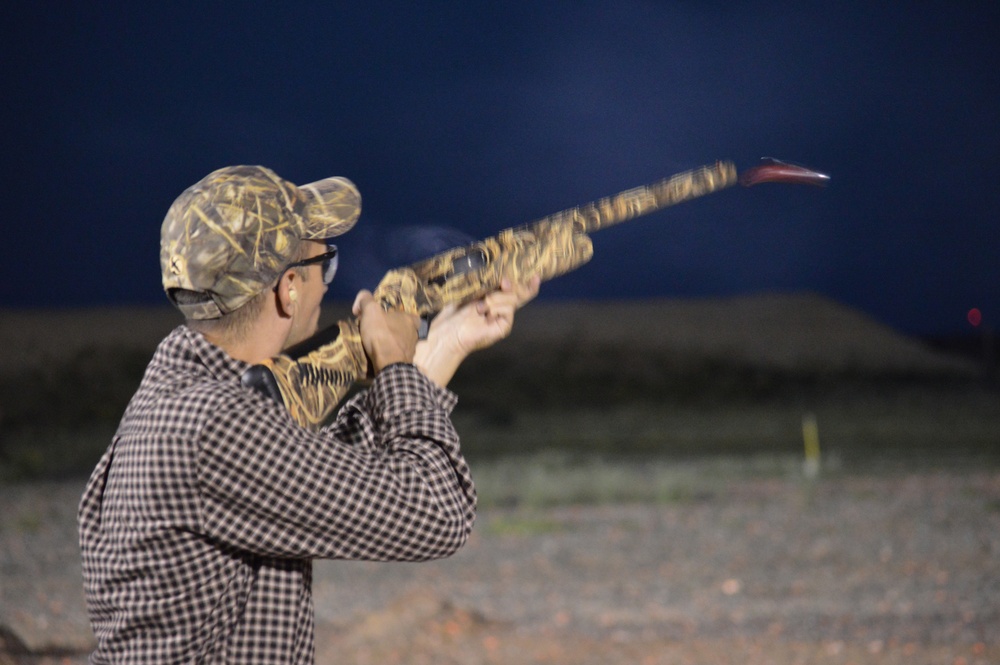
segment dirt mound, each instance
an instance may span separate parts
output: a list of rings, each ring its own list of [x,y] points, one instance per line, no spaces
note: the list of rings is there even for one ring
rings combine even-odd
[[[943,354],[876,321],[861,312],[814,293],[766,294],[720,299],[709,299],[547,303],[539,307],[531,306],[520,312],[513,339],[516,343],[570,346],[587,344],[599,346],[628,345],[636,351],[670,353],[785,370],[870,373],[972,375],[979,371],[965,359]]]
[[[489,621],[479,612],[457,607],[446,598],[428,589],[406,592],[385,607],[369,613],[356,614],[346,625],[325,624],[317,628],[317,662],[335,662],[349,653],[348,661],[359,665],[380,663],[456,662],[448,660],[430,659],[427,654],[463,654],[461,663],[490,662],[470,655],[478,653],[488,655],[500,645],[495,634],[509,632],[512,626]]]

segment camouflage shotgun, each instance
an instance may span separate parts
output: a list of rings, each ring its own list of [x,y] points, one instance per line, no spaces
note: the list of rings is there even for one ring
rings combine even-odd
[[[537,274],[543,282],[578,268],[592,258],[593,250],[589,233],[740,183],[748,187],[765,181],[824,185],[829,177],[799,166],[769,160],[738,175],[735,166],[726,160],[687,171],[666,179],[544,217],[536,222],[503,230],[497,235],[463,247],[451,249],[409,266],[388,272],[372,294],[387,309],[396,309],[419,315],[425,322],[450,303],[464,304],[498,289],[504,275],[515,281],[524,281]],[[366,377],[369,369],[356,319],[341,321],[245,372],[241,381],[285,406],[293,419],[304,427],[316,429],[326,421],[355,381]]]

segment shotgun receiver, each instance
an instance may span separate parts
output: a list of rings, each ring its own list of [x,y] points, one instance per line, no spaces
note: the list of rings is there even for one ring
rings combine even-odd
[[[748,187],[765,181],[824,185],[829,177],[799,166],[770,160],[739,175],[733,163],[724,161],[683,172],[666,179],[544,217],[535,222],[501,231],[498,235],[465,246],[448,250],[409,266],[388,272],[372,294],[387,309],[396,309],[419,315],[425,323],[449,303],[465,304],[498,289],[504,276],[522,282],[537,274],[543,282],[581,267],[594,254],[589,233],[728,187],[738,182]],[[254,388],[284,405],[293,419],[306,428],[317,429],[327,420],[354,382],[368,375],[368,361],[362,345],[356,320],[340,321],[276,356],[250,368],[242,375],[242,385]]]

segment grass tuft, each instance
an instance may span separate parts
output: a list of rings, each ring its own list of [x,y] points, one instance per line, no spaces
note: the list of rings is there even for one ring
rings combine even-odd
[[[796,459],[770,456],[702,458],[698,460],[681,460],[666,458],[605,458],[554,451],[542,452],[475,461],[474,472],[481,507],[488,508],[542,509],[566,505],[606,505],[628,503],[659,504],[688,504],[712,499],[734,478],[757,477],[795,477]]]

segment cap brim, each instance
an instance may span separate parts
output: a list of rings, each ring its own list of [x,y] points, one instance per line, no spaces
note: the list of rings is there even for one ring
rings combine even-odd
[[[351,181],[342,177],[332,177],[297,187],[307,199],[302,215],[304,225],[302,239],[321,240],[341,235],[351,229],[357,221],[361,210],[361,197],[359,191]]]

